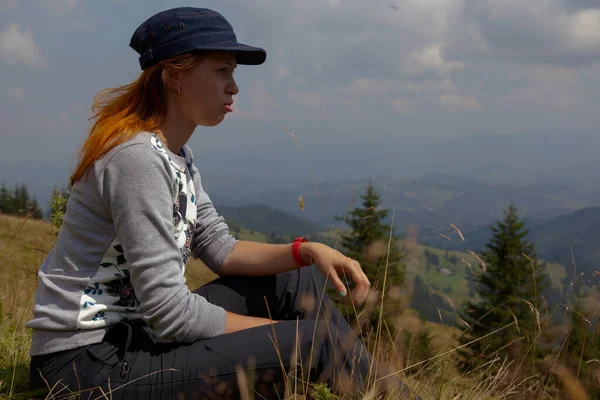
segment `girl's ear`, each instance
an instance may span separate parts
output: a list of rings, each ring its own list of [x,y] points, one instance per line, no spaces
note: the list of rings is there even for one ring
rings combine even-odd
[[[163,79],[166,87],[174,91],[181,87],[180,83],[180,79],[178,70],[171,69],[166,68],[163,72]]]

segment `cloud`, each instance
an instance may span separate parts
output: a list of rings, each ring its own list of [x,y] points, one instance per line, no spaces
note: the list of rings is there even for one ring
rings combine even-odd
[[[570,30],[569,33],[569,38],[573,47],[584,51],[591,51],[600,52],[600,8],[595,9],[589,9],[580,11],[571,16],[568,21]]]
[[[348,105],[355,106],[360,99],[366,99],[370,103],[378,100],[390,104],[393,111],[398,114],[413,114],[419,111],[418,105],[423,107],[422,111],[426,111],[429,103],[437,102],[440,93],[453,93],[457,91],[457,88],[450,78],[446,77],[443,78],[433,77],[425,80],[412,80],[407,78],[399,79],[389,79],[359,78],[354,80],[348,84],[339,86],[337,90],[338,96]]]
[[[52,15],[57,16],[62,15],[76,8],[79,4],[81,0],[42,0],[41,3],[45,9],[49,11]]]
[[[444,108],[450,111],[474,111],[482,108],[477,98],[470,96],[464,96],[453,94],[443,94],[438,97],[440,102],[444,107]]]
[[[274,113],[280,106],[278,102],[276,102],[274,96],[268,91],[264,80],[257,80],[252,83],[252,85],[244,96],[240,100],[240,96],[236,96],[235,100],[233,117],[249,118],[255,120],[263,120],[270,119]]]
[[[511,83],[502,93],[497,93],[493,96],[489,96],[485,101],[496,107],[517,110],[525,108],[555,111],[562,111],[572,109],[582,105],[594,103],[595,89],[587,86],[582,72],[566,66],[540,65],[529,65],[514,70],[508,69],[500,78]],[[600,68],[596,67],[589,70],[590,76],[600,74]]]
[[[79,5],[80,0],[38,0],[40,5],[42,5],[46,10],[51,12],[51,14],[56,15],[61,15],[68,11],[73,9]],[[20,0],[2,0],[2,7],[6,9],[13,10],[18,10],[20,7]],[[113,0],[114,2],[119,0]]]
[[[19,0],[3,0],[2,5],[0,8],[3,8],[9,10],[18,10],[19,8]]]
[[[578,11],[581,10],[598,8],[598,0],[562,0],[561,2],[563,7],[568,10],[574,10]]]
[[[280,65],[273,68],[277,77],[281,79],[288,77],[291,73],[290,69],[288,67]]]
[[[301,93],[294,96],[300,103],[306,106],[313,108],[320,108],[323,104],[323,100],[318,92],[310,92],[306,93]]]
[[[413,100],[409,98],[396,98],[391,101],[391,107],[393,112],[398,115],[409,115],[413,114],[415,110],[415,106]]]
[[[406,71],[410,74],[421,74],[429,72],[433,72],[439,75],[448,75],[452,70],[463,69],[466,65],[460,61],[447,61],[442,57],[441,44],[437,43],[415,51],[411,54],[406,65]]]
[[[6,89],[6,91],[7,97],[9,101],[9,103],[14,104],[20,104],[24,103],[25,99],[25,93],[23,89],[19,87],[10,87]]]
[[[7,64],[12,65],[22,63],[34,67],[39,67],[43,65],[43,59],[40,50],[33,37],[32,32],[15,23],[11,23],[4,28],[0,33],[0,56]]]
[[[594,8],[568,9],[561,0],[548,0],[539,2],[533,7],[529,3],[516,0],[466,0],[456,21],[456,28],[450,31],[445,44],[444,53],[452,59],[466,60],[493,60],[501,62],[515,62],[557,64],[577,66],[593,64],[600,61],[600,4],[596,3]]]

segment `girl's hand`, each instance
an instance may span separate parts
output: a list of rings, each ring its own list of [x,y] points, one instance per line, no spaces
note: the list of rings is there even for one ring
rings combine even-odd
[[[345,275],[355,283],[355,287],[352,293],[352,299],[359,304],[365,302],[371,285],[367,277],[362,270],[360,264],[356,261],[344,255],[338,251],[330,247],[320,243],[312,242],[306,242],[301,244],[300,253],[303,259],[307,262],[316,264],[319,269],[333,284],[335,288],[341,296],[345,296],[348,292],[340,277]]]

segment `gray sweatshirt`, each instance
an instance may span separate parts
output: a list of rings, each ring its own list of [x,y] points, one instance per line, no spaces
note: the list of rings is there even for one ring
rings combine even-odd
[[[109,326],[119,321],[143,320],[157,342],[190,342],[223,334],[225,325],[225,309],[209,303],[205,298],[190,292],[185,283],[185,266],[190,256],[200,259],[216,273],[236,243],[222,217],[217,214],[208,195],[203,191],[198,170],[193,164],[192,152],[186,145],[178,156],[166,149],[155,135],[145,132],[116,147],[92,165],[82,179],[73,185],[69,198],[63,224],[55,245],[41,265],[32,318],[25,326],[33,329],[31,356],[47,354],[100,342]]]

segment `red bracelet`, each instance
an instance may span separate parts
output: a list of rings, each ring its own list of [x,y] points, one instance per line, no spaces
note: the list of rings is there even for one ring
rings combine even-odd
[[[292,246],[292,254],[295,261],[298,266],[303,267],[311,265],[310,263],[306,263],[303,259],[300,254],[300,249],[301,243],[307,242],[308,240],[304,237],[298,237],[293,241]]]

